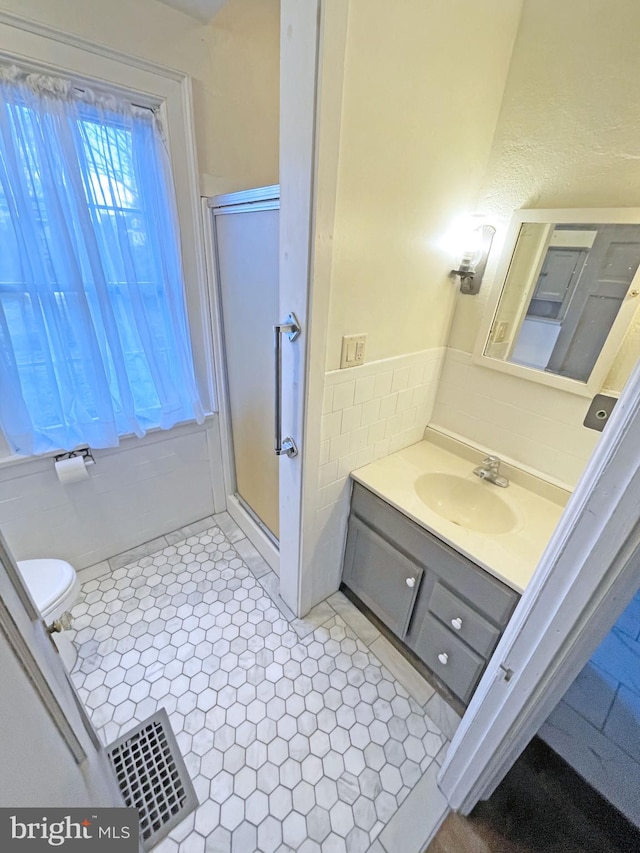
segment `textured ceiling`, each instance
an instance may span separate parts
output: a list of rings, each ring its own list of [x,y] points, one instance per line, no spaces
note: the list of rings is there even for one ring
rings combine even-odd
[[[215,15],[225,4],[228,0],[159,0],[164,4],[170,6],[204,22],[209,22]]]

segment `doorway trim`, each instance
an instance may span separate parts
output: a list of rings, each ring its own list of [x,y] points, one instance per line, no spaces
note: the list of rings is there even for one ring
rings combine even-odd
[[[10,603],[0,596],[0,636],[7,643],[29,679],[57,729],[70,751],[76,763],[81,764],[87,756],[82,744],[57,698],[13,616]],[[40,615],[27,591],[11,555],[0,534],[0,565],[5,572],[29,619],[43,630],[47,631]],[[91,724],[85,726],[96,749],[100,749],[100,743]]]
[[[302,321],[307,363],[303,364],[305,393],[297,392],[298,410],[295,436],[301,436],[301,466],[281,466],[281,518],[286,518],[289,537],[286,559],[281,532],[281,551],[284,568],[281,572],[281,596],[300,617],[330,593],[323,575],[322,522],[318,509],[321,455],[321,429],[326,363],[327,327],[329,311],[342,111],[342,106],[349,0],[281,0],[281,138],[280,167],[281,197],[281,292],[304,299],[305,311],[294,310]],[[292,490],[289,509],[282,504],[286,483]],[[291,308],[281,302],[284,317]]]
[[[309,472],[312,446],[307,440],[309,372],[320,368],[311,364],[310,330],[312,307],[311,291],[315,195],[317,188],[315,177],[318,72],[321,61],[319,38],[321,0],[280,0],[280,176],[281,198],[280,221],[280,318],[282,323],[290,312],[295,314],[302,329],[300,337],[282,350],[283,393],[282,398],[282,434],[293,437],[300,453],[294,457],[280,456],[280,595],[296,616],[305,615],[307,608],[304,592],[307,581],[304,570],[303,541],[308,523],[303,498],[303,477]]]
[[[490,795],[555,706],[640,586],[640,446],[636,438],[640,433],[640,364],[639,360],[542,557],[538,568],[511,620],[454,737],[437,781],[452,808],[467,815],[478,801]]]

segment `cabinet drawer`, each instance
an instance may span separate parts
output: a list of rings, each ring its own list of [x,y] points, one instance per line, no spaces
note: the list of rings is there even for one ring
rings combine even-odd
[[[387,542],[355,518],[351,517],[349,523],[343,580],[388,627],[401,638],[405,636],[422,576],[422,569],[400,553]]]
[[[483,657],[488,658],[493,651],[500,636],[500,630],[491,624],[439,582],[434,587],[429,602],[429,611],[436,616],[458,637],[462,639]]]
[[[464,702],[468,702],[485,667],[485,660],[467,646],[432,616],[425,616],[416,645],[416,651],[429,668]]]
[[[408,557],[427,568],[450,587],[455,589],[478,610],[502,628],[507,623],[519,598],[517,593],[408,518],[359,484],[354,482],[351,506],[352,513],[380,533]]]

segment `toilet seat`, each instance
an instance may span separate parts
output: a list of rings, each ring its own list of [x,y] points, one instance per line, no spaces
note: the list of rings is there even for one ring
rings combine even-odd
[[[33,560],[18,561],[17,566],[30,593],[44,620],[48,621],[57,619],[67,610],[71,609],[77,600],[80,590],[80,584],[75,571],[68,562],[58,559],[31,559]]]

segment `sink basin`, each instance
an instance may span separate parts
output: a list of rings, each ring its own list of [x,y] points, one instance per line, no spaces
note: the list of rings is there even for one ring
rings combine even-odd
[[[497,486],[477,479],[471,475],[467,478],[445,473],[430,473],[419,476],[415,483],[415,490],[421,501],[430,509],[448,521],[466,529],[489,534],[502,534],[515,529],[518,520],[516,515],[509,505],[499,494]]]

